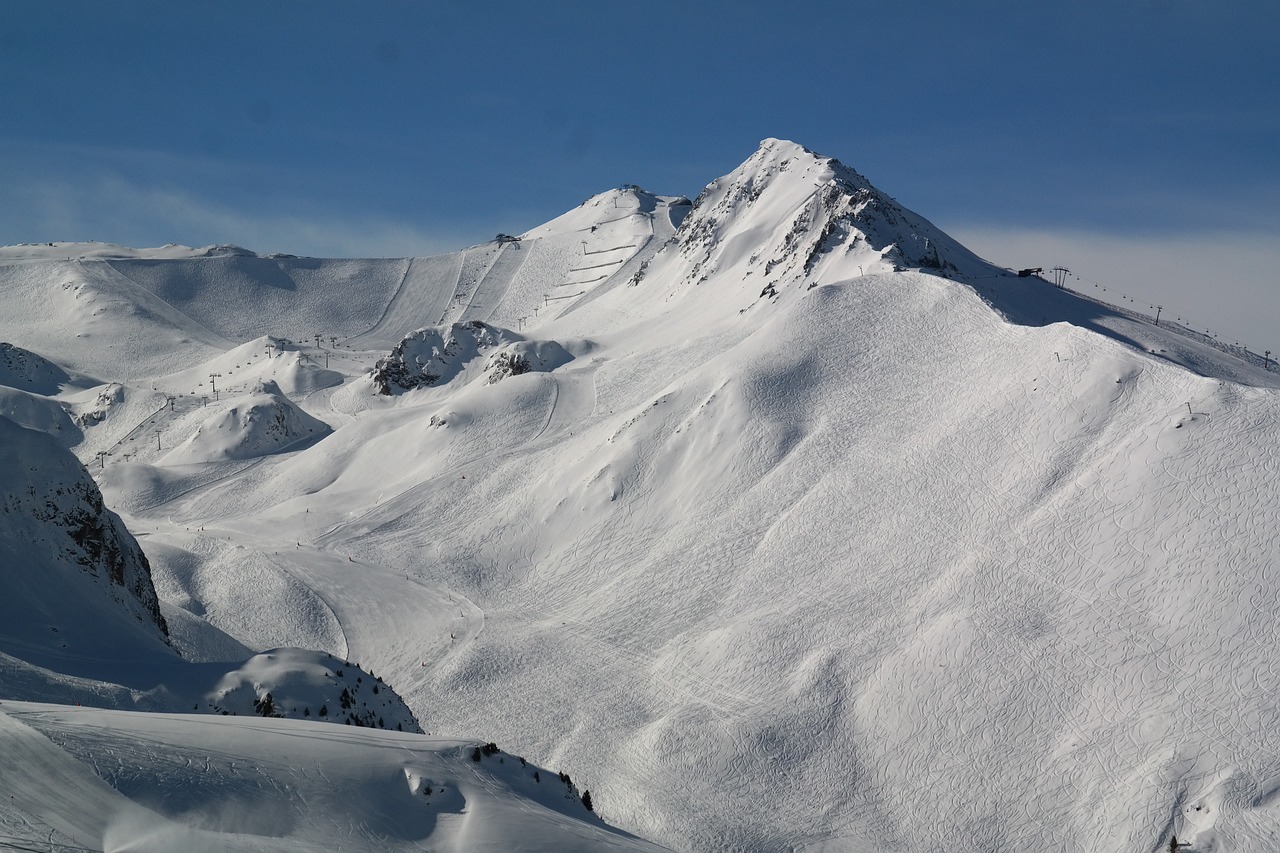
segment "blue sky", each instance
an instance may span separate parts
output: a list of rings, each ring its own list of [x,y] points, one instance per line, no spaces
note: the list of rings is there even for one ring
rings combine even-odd
[[[1001,264],[1067,265],[1147,299],[1187,303],[1186,313],[1258,347],[1280,309],[1268,278],[1280,259],[1280,8],[1270,0],[1127,0],[1123,3],[949,2],[922,0],[762,3],[257,2],[7,4],[0,34],[0,243],[91,238],[134,245],[236,243],[258,250],[323,255],[404,255],[444,251],[537,225],[604,189],[629,181],[660,193],[691,195],[748,156],[763,136],[787,137],[850,164],[887,192]]]

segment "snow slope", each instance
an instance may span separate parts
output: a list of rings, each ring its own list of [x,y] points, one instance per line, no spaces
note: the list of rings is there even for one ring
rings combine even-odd
[[[388,684],[353,663],[323,652],[292,648],[270,649],[239,664],[185,662],[176,657],[146,557],[116,515],[103,507],[99,490],[79,463],[50,436],[0,419],[0,689],[0,820],[0,847],[122,850],[281,850],[402,849],[648,850],[658,848],[608,828],[590,812],[588,793],[492,746],[424,740],[415,716]],[[211,626],[189,631],[193,613],[168,607],[187,630],[173,645],[197,644],[197,651],[236,647]],[[173,712],[188,705],[202,716],[91,710],[83,705]],[[353,729],[403,733],[391,740],[350,734]],[[65,705],[28,705],[8,699],[64,699]],[[289,720],[313,720],[291,729]]]
[[[1267,511],[1279,496],[1280,382],[1255,356],[987,264],[839,162],[772,138],[690,205],[628,187],[602,194],[537,230],[435,259],[331,263],[240,256],[110,260],[133,285],[105,278],[68,288],[110,307],[115,340],[152,327],[152,350],[130,365],[101,350],[106,315],[47,311],[37,296],[60,287],[66,260],[0,261],[1,336],[107,380],[125,381],[125,400],[167,392],[98,471],[105,496],[141,537],[189,658],[215,661],[214,648],[307,646],[379,673],[430,733],[494,740],[589,786],[602,817],[680,850],[1164,849],[1173,833],[1193,850],[1273,851],[1280,836],[1276,609],[1280,537]],[[191,446],[212,414],[252,404],[254,383],[275,378],[287,403],[327,426],[322,438],[236,459],[144,448],[159,427],[165,448]],[[532,343],[568,357],[489,383],[492,353]],[[75,448],[81,454],[129,426],[114,412]],[[414,381],[382,395],[389,364]]]
[[[97,657],[106,637],[123,658],[140,656],[165,647],[167,631],[154,588],[147,559],[118,516],[104,507],[100,491],[83,467],[47,433],[26,429],[0,416],[0,496],[0,563],[6,568],[0,579],[0,624],[4,625],[0,649],[41,663],[66,656]]]
[[[160,851],[442,850],[457,851],[512,849],[547,851],[651,850],[660,849],[606,827],[552,773],[542,770],[543,782],[532,781],[537,768],[505,753],[470,759],[476,745],[463,741],[426,740],[420,736],[293,721],[119,712],[5,701],[0,704],[0,740],[5,758],[0,773],[0,841],[17,849],[86,849]]]

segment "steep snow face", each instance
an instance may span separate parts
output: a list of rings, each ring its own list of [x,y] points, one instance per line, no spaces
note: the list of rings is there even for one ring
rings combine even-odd
[[[81,463],[47,434],[23,428],[0,416],[0,591],[0,623],[5,625],[0,647],[25,655],[33,648],[62,655],[100,656],[104,641],[118,648],[124,657],[143,649],[150,653],[166,642],[167,627],[160,610],[147,559],[118,516],[104,507],[100,491]]]
[[[556,341],[529,341],[516,333],[475,320],[446,327],[431,327],[418,330],[405,337],[388,355],[377,362],[370,376],[382,395],[396,395],[419,387],[445,385],[486,356],[482,369],[490,385],[508,376],[534,372],[548,372],[569,362],[573,356]]]
[[[203,421],[183,443],[163,457],[161,464],[184,464],[254,458],[282,451],[304,441],[317,439],[330,432],[327,425],[303,411],[286,397],[275,382],[263,379],[247,395],[235,399],[233,403],[222,408],[214,407],[213,414]]]
[[[716,274],[745,280],[762,295],[773,296],[790,285],[805,281],[807,286],[866,274],[910,268],[932,269],[944,274],[979,268],[982,262],[930,223],[898,205],[851,168],[788,141],[768,139],[738,169],[706,186],[666,249],[633,276],[633,284],[652,277],[698,285]]]
[[[72,380],[65,370],[42,356],[6,342],[0,342],[0,385],[46,396],[56,394],[66,385],[70,384]]]
[[[81,431],[66,410],[56,400],[0,385],[0,415],[24,427],[53,435],[62,444],[69,447],[78,444],[82,437]]]

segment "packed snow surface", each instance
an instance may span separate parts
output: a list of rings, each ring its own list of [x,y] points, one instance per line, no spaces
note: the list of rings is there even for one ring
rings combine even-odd
[[[436,258],[337,262],[218,250],[21,247],[0,251],[0,338],[52,365],[9,370],[7,410],[54,434],[53,405],[69,413],[81,435],[63,434],[146,551],[173,645],[186,661],[149,664],[151,685],[37,668],[14,642],[0,671],[0,695],[31,700],[39,683],[112,711],[3,703],[0,733],[29,756],[0,778],[13,799],[0,831],[32,842],[53,829],[85,846],[214,842],[254,849],[316,849],[328,837],[357,848],[631,849],[644,843],[606,830],[557,776],[532,782],[523,761],[569,773],[609,823],[676,850],[1159,850],[1175,835],[1189,850],[1270,851],[1280,848],[1280,622],[1280,535],[1269,510],[1280,497],[1280,383],[1260,358],[988,264],[839,162],[772,138],[692,203],[627,186],[604,193],[542,227]],[[339,662],[358,666],[361,703],[393,690],[429,736],[498,742],[508,752],[471,762],[474,743],[260,716],[265,693],[291,716],[330,702]]]

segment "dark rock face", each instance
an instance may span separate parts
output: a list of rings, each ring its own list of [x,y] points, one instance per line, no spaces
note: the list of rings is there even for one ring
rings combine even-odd
[[[168,629],[160,608],[147,558],[118,515],[106,508],[98,487],[80,462],[48,435],[23,428],[4,418],[0,418],[0,543],[13,563],[0,567],[0,571],[31,574],[80,572],[103,583],[105,595],[167,639]],[[31,603],[56,612],[57,600]],[[28,590],[44,588],[28,579],[23,588]]]
[[[472,362],[485,358],[484,371],[490,384],[525,373],[550,371],[572,360],[572,355],[555,341],[531,341],[512,331],[474,320],[449,326],[428,327],[410,333],[386,356],[380,359],[370,375],[381,395],[397,395],[417,388],[444,385],[452,381]]]

